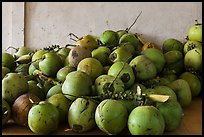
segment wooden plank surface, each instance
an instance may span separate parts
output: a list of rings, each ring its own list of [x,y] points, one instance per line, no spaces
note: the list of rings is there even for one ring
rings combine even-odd
[[[200,96],[193,99],[189,107],[183,108],[184,114],[184,118],[183,118],[179,128],[172,132],[165,132],[164,135],[202,135],[202,99]],[[2,135],[33,135],[34,133],[27,127],[22,127],[18,126],[11,122],[2,128]],[[51,133],[51,134],[56,135],[97,135],[106,135],[96,127],[96,128],[90,131],[83,133],[77,133],[68,128],[68,124],[64,124],[66,125],[61,125],[56,132]],[[120,134],[125,135],[130,135],[130,134],[127,128]]]

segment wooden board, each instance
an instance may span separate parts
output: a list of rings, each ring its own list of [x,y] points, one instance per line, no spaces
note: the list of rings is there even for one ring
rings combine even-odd
[[[202,98],[200,97],[196,97],[195,99],[194,97],[189,107],[183,108],[184,114],[184,118],[183,118],[179,128],[172,132],[166,132],[163,134],[168,135],[202,135]],[[2,135],[30,135],[35,134],[27,127],[22,127],[18,126],[11,122],[12,123],[10,123],[2,128]],[[50,134],[57,135],[79,135],[77,134],[84,135],[105,135],[105,133],[101,131],[96,127],[96,128],[90,131],[83,133],[77,133],[68,128],[68,124],[64,124],[66,125],[61,125],[56,132]],[[125,135],[130,135],[130,134],[127,128],[120,134]]]

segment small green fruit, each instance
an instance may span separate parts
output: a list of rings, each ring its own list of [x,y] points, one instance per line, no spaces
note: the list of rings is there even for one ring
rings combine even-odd
[[[2,126],[4,126],[8,121],[11,117],[11,107],[6,100],[2,99]]]
[[[33,106],[30,110],[28,114],[28,125],[31,131],[37,134],[41,134],[45,135],[55,131],[58,129],[59,123],[59,112],[57,108],[52,104],[44,101],[44,102],[41,103],[41,102],[37,105]]]
[[[202,48],[202,43],[195,41],[189,40],[184,44],[183,53],[185,54],[189,51],[195,48]]]
[[[50,88],[47,93],[46,98],[49,98],[55,94],[62,93],[62,85],[58,84],[59,85],[55,85]]]
[[[140,56],[136,56],[134,59],[133,58],[129,64],[130,64],[130,65],[133,69],[136,79],[137,80],[147,80],[155,77],[157,73],[157,71],[156,67],[153,62],[144,55],[138,55]]]
[[[109,56],[110,61],[113,63],[119,61],[125,62],[129,63],[133,56],[131,53],[130,51],[129,53],[128,49],[127,51],[125,47],[118,47],[117,49],[113,50]]]
[[[181,106],[178,101],[172,100],[168,100],[168,101],[161,103],[157,103],[156,108],[159,110],[163,117],[165,122],[165,130],[163,131],[173,131],[180,127],[181,121],[184,115],[183,110]]]
[[[95,49],[99,46],[98,43],[95,38],[91,35],[87,35],[82,37],[76,42],[76,46],[77,45],[84,47],[85,47],[91,51]]]
[[[91,100],[83,98],[77,98],[71,105],[68,111],[68,122],[71,129],[76,132],[84,132],[89,131],[95,127],[96,126],[95,119],[94,114],[95,116],[95,112],[97,105],[97,103]]]
[[[28,83],[26,79],[22,74],[14,73],[9,73],[3,78],[2,83],[2,98],[6,100],[9,104],[12,104],[19,95],[20,97],[20,95],[25,93],[28,92]]]
[[[43,60],[39,62],[39,68],[42,72],[44,74],[48,76],[55,77],[56,77],[56,75],[59,69],[63,66],[62,63],[61,58],[54,52],[48,52],[50,53],[45,53],[43,56],[46,58],[44,59]]]
[[[138,39],[134,34],[130,33],[125,33],[127,34],[122,35],[120,39],[119,40],[119,44],[127,42],[129,42],[134,46],[135,50],[138,50],[140,43]]]
[[[86,58],[82,60],[81,60],[78,65],[77,68],[78,71],[80,71],[84,72],[90,76],[93,82],[94,82],[96,78],[102,74],[103,74],[103,67],[101,63],[97,59],[93,58]]]
[[[139,106],[135,108],[131,111],[131,112],[128,118],[128,128],[131,134],[134,135],[161,135],[164,133],[165,125],[165,121],[162,115],[158,109],[156,107],[152,106]]]
[[[108,47],[104,46],[102,46],[98,47],[98,48],[93,50],[91,53],[93,58],[95,58],[100,61],[103,66],[109,65],[110,63],[109,58],[109,54],[110,56],[111,51]]]
[[[107,30],[103,32],[100,38],[101,42],[106,46],[110,48],[112,48],[118,45],[119,39],[117,32],[116,32],[112,30]]]
[[[15,68],[16,66],[15,60],[13,56],[9,53],[2,53],[2,66],[5,67],[9,68],[11,70]]]
[[[183,79],[179,78],[181,79],[178,79],[174,81],[168,85],[176,94],[178,102],[180,103],[182,107],[186,107],[189,106],[192,100],[192,96],[190,87],[187,81]]]
[[[120,133],[126,126],[127,121],[128,117],[128,113],[126,107],[118,101],[117,100],[109,99],[104,99],[97,107],[95,113],[95,120],[97,125],[100,129],[101,130],[106,133],[110,135],[115,135]]]
[[[177,50],[181,52],[183,51],[183,43],[178,40],[174,38],[170,38],[166,40],[165,40],[162,46],[162,50],[164,54],[165,53],[172,50]]]
[[[115,77],[118,75],[118,79],[119,77],[123,82],[126,88],[127,89],[128,89],[134,84],[135,80],[135,76],[132,68],[128,63],[122,62],[116,62],[109,68],[108,73],[108,75],[111,75]],[[123,66],[124,64],[124,68]],[[121,70],[122,68],[122,72]]]
[[[189,40],[192,40],[197,41],[202,43],[202,24],[197,23],[197,24],[191,26],[188,31],[188,36]]]
[[[60,123],[65,123],[67,120],[67,116],[69,108],[71,104],[71,100],[69,100],[61,93],[57,93],[59,94],[55,94],[50,97],[47,99],[45,100],[48,102],[52,104],[58,109],[59,113],[59,117]]]
[[[73,67],[67,66],[62,67],[60,70],[59,69],[56,75],[57,80],[61,82],[64,82],[66,78],[67,74],[75,70],[75,68]]]
[[[2,80],[4,78],[6,74],[10,72],[10,69],[6,67],[3,67],[2,65]]]
[[[191,50],[186,53],[184,57],[184,62],[185,68],[189,71],[203,72],[202,71],[202,49],[198,48],[195,48]]]
[[[190,72],[184,72],[178,77],[187,81],[190,87],[191,91],[193,97],[198,96],[201,91],[202,87],[201,86],[201,82],[196,75],[195,75]]]
[[[80,71],[72,71],[74,72],[70,72],[66,77],[66,79],[62,85],[62,92],[68,99],[72,100],[76,99],[76,97],[84,96],[86,95],[90,95],[92,91],[92,81],[90,76],[84,72]]]

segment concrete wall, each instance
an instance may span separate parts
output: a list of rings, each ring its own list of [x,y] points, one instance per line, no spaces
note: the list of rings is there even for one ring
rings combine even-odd
[[[75,34],[80,37],[84,35],[91,34],[98,36],[100,36],[105,30],[110,29],[117,31],[117,30],[124,29],[130,26],[141,11],[142,13],[138,20],[136,24],[132,27],[131,32],[143,34],[142,38],[146,41],[151,41],[161,46],[164,40],[170,38],[175,38],[179,40],[184,41],[189,27],[194,24],[196,19],[200,22],[202,22],[202,2],[62,2],[58,3],[50,2],[49,3],[43,2],[38,3],[32,2],[26,2],[25,7],[25,45],[33,49],[37,49],[48,46],[54,44],[64,45],[71,42],[68,36],[70,32],[76,33]],[[10,23],[8,18],[3,15],[3,27],[9,29],[9,26],[5,25],[5,21]],[[5,44],[8,39],[5,40],[6,37],[3,37],[2,43],[4,48],[9,44]],[[17,39],[17,35],[16,37],[12,37],[12,39]],[[15,46],[20,44],[13,43]],[[3,35],[6,35],[5,32],[3,32]],[[4,7],[3,10],[7,10]]]
[[[9,46],[18,47],[24,46],[24,2],[15,2],[17,3],[9,2],[3,2],[2,5],[2,52],[4,52]],[[15,50],[11,49],[10,49],[6,52],[14,53]]]

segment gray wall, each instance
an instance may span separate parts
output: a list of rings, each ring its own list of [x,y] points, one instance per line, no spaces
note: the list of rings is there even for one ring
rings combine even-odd
[[[57,3],[48,2],[50,3],[42,2],[38,3],[32,2],[27,2],[17,10],[17,9],[8,10],[7,8],[3,8],[3,36],[2,44],[4,49],[8,46],[9,36],[6,37],[6,30],[15,25],[16,22],[10,23],[11,18],[7,14],[12,11],[13,12],[22,8],[24,11],[19,14],[21,20],[22,16],[25,20],[25,24],[22,23],[17,23],[22,27],[23,24],[25,28],[24,34],[20,40],[17,34],[13,34],[12,39],[14,39],[12,45],[14,46],[18,46],[25,41],[25,45],[32,49],[36,49],[48,46],[54,44],[64,45],[71,42],[68,35],[71,31],[80,37],[89,34],[100,36],[102,32],[108,29],[116,30],[124,29],[131,25],[140,12],[143,11],[137,22],[132,28],[131,32],[143,34],[142,37],[145,41],[151,41],[161,46],[165,39],[171,38],[175,38],[182,41],[185,41],[184,37],[186,37],[188,29],[191,25],[195,23],[195,19],[202,23],[202,2],[83,2],[64,2]],[[13,27],[12,30],[19,29]],[[10,11],[5,13],[5,10]],[[20,44],[16,41],[21,41]]]
[[[19,47],[23,46],[24,44],[24,4],[22,1],[21,3],[19,2],[14,3],[10,2],[3,2],[2,5],[2,52],[5,52],[5,49],[10,46]],[[15,51],[11,49],[7,51],[9,52],[12,53]]]

